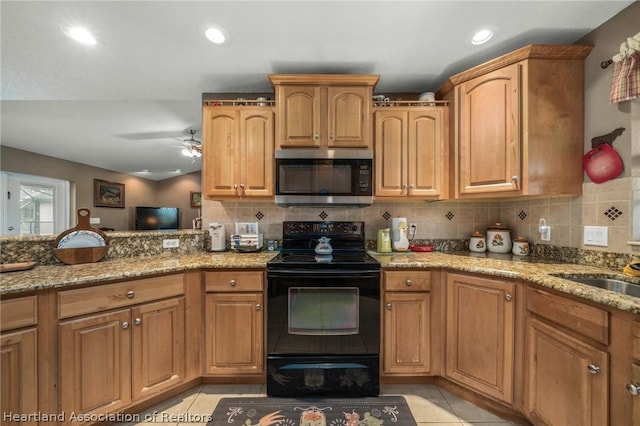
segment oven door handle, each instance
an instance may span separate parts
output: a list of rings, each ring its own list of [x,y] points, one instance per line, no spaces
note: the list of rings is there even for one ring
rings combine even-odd
[[[380,271],[364,270],[323,270],[305,271],[298,269],[289,270],[267,271],[267,278],[316,278],[339,277],[345,277],[362,279],[379,278],[380,276]]]

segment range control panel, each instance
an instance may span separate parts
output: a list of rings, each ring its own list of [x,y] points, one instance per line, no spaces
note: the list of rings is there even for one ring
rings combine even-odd
[[[284,236],[304,236],[308,235],[345,236],[364,236],[364,222],[308,222],[304,221],[300,222],[294,221],[283,223],[283,232]]]

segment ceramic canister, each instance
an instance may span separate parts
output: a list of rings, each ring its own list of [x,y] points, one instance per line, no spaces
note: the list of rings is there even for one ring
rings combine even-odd
[[[519,236],[513,240],[513,244],[512,253],[515,255],[521,256],[525,256],[529,255],[529,245],[528,241],[524,238]]]
[[[507,253],[511,252],[512,248],[512,244],[510,235],[510,231],[499,222],[491,226],[487,230],[487,250],[491,252],[498,253]]]
[[[470,252],[478,252],[478,253],[486,251],[486,240],[484,235],[478,231],[476,231],[470,236],[469,247]]]

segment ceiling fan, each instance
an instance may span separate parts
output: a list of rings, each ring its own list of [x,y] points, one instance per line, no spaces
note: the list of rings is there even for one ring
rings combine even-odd
[[[195,139],[194,137],[197,131],[192,129],[190,129],[187,131],[190,136],[188,139],[184,139],[184,143],[185,147],[182,151],[183,155],[194,158],[198,158],[202,156],[202,145],[200,141]]]

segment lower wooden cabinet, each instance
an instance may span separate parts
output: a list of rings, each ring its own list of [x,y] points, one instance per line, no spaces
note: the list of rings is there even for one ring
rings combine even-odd
[[[515,283],[508,281],[464,274],[446,273],[446,280],[446,323],[446,344],[445,371],[446,377],[482,394],[507,403],[513,403],[514,384],[515,322]]]
[[[0,355],[1,363],[0,368],[1,372],[0,405],[2,413],[1,425],[18,424],[4,417],[9,413],[15,415],[36,413],[38,408],[37,387],[37,338],[35,327],[23,330],[1,334],[0,339]],[[36,422],[22,422],[18,423],[31,425]]]
[[[240,271],[226,272],[205,272],[206,295],[205,300],[205,355],[204,374],[225,376],[246,375],[263,375],[265,366],[264,333],[263,285],[264,275],[263,271]]]
[[[527,318],[526,378],[525,414],[535,425],[592,426],[608,424],[608,354],[560,330],[534,318]]]
[[[38,353],[37,324],[37,296],[27,296],[11,299],[7,299],[0,302],[1,327],[0,342],[0,405],[1,411],[0,424],[5,425],[13,424],[34,425],[35,421],[15,421],[10,417],[4,417],[8,414],[19,416],[23,414],[36,413],[38,409],[38,366],[37,357]]]
[[[60,410],[65,413],[75,413],[78,418],[88,419],[92,416],[117,411],[131,404],[162,392],[185,380],[185,296],[162,298],[168,294],[184,294],[184,276],[180,274],[113,284],[101,285],[97,291],[92,291],[93,287],[59,292],[59,310],[62,314],[86,310],[99,313],[77,317],[65,318],[59,322],[60,374]],[[106,300],[123,308],[100,312],[101,303]],[[75,303],[83,298],[84,304]],[[66,422],[74,420],[69,417]]]
[[[432,349],[431,340],[431,271],[382,271],[383,289],[383,301],[382,374],[388,376],[406,376],[429,375],[432,371],[431,353]]]

